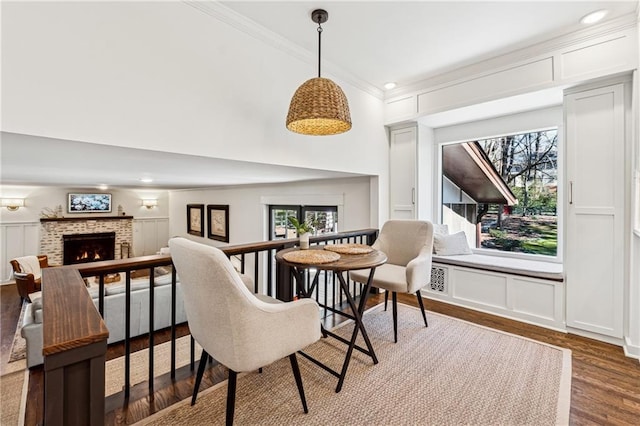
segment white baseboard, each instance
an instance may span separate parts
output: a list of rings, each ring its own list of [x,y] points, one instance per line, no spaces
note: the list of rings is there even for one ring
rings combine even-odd
[[[636,359],[640,360],[640,345],[633,345],[629,337],[625,337],[625,341],[623,347],[625,355],[625,356]]]
[[[599,341],[612,344],[617,346],[624,347],[624,339],[608,336],[601,334],[568,326],[567,325],[567,330],[569,333]]]
[[[546,323],[542,323],[538,321],[534,321],[514,315],[509,311],[498,309],[490,309],[474,304],[462,302],[456,299],[452,299],[440,296],[424,290],[420,293],[426,298],[473,310],[491,315],[516,321],[563,333],[567,333],[565,326],[558,326]]]

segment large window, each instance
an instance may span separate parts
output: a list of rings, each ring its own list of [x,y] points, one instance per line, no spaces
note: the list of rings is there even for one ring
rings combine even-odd
[[[557,256],[558,225],[557,206],[558,171],[558,129],[516,134],[487,139],[444,145],[442,149],[442,222],[448,225],[450,232],[464,231],[472,247],[514,252]]]
[[[299,221],[305,221],[313,226],[314,230],[314,235],[320,235],[326,233],[333,233],[338,232],[338,219],[337,206],[311,206],[289,205],[269,205],[270,240],[289,238],[293,238],[297,237],[295,230],[288,221],[288,216],[293,216]]]

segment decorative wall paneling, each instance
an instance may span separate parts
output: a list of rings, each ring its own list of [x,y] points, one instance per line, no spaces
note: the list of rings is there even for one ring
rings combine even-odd
[[[11,273],[12,269],[9,263],[9,261],[17,257],[40,254],[38,245],[40,224],[39,222],[6,222],[0,224],[0,282],[5,283],[11,278]]]
[[[160,218],[141,218],[133,220],[133,244],[131,256],[143,256],[156,254],[163,247],[168,247],[169,231],[169,218],[162,217]]]
[[[29,255],[44,254],[51,255],[49,262],[53,264],[62,264],[62,241],[61,236],[56,237],[56,242],[59,238],[59,248],[49,250],[46,245],[41,247],[41,226],[50,228],[55,227],[54,222],[47,222],[42,224],[38,222],[6,222],[0,224],[0,283],[7,283],[11,277],[11,268],[9,261],[17,257]],[[154,254],[167,245],[169,237],[169,220],[166,216],[158,218],[133,219],[133,244],[130,257]],[[90,232],[102,232],[102,227],[90,226],[79,224],[74,221],[68,221],[59,222],[66,227],[71,226],[73,230],[68,230],[69,233]],[[116,242],[116,258],[120,258],[120,242],[132,240],[131,229],[121,239]],[[88,220],[78,218],[78,222]],[[120,221],[107,221],[113,224]]]
[[[449,303],[556,330],[565,331],[564,316],[564,284],[560,282],[464,267],[441,264],[433,262],[432,282],[422,289],[422,293],[425,297]]]
[[[546,87],[553,82],[553,58],[549,57],[484,75],[444,87],[422,93],[417,95],[418,107],[418,114],[422,115],[505,97]]]
[[[602,35],[585,35],[577,33],[541,46],[535,46],[450,73],[460,77],[443,82],[425,82],[410,93],[405,93],[385,100],[385,124],[391,125],[416,119],[421,116],[525,93],[630,71],[637,67],[637,33],[633,23],[624,23],[616,30],[602,31]]]

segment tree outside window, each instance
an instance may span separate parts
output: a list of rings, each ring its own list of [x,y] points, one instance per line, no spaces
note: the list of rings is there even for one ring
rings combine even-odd
[[[557,256],[557,230],[558,146],[557,129],[546,130],[510,135],[472,142],[482,149],[484,158],[490,162],[494,170],[517,198],[517,203],[511,206],[483,201],[481,197],[471,198],[465,187],[472,184],[463,180],[453,185],[447,178],[445,169],[443,172],[447,185],[455,187],[467,196],[459,204],[448,203],[443,195],[444,207],[449,212],[461,216],[461,221],[473,224],[477,229],[476,246],[489,249],[554,256]],[[468,215],[470,206],[473,213]],[[443,194],[445,189],[443,182]]]

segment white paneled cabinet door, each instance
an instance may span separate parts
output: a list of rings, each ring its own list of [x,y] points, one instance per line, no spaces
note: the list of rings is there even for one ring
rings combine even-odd
[[[624,172],[625,168],[624,149],[625,128],[624,117],[624,88],[623,83],[565,95],[567,158],[567,215],[566,276],[567,326],[621,339],[623,335],[624,235]]]
[[[391,130],[390,135],[390,192],[389,196],[390,200],[390,219],[416,219],[416,213],[416,130],[415,126],[410,128]]]

